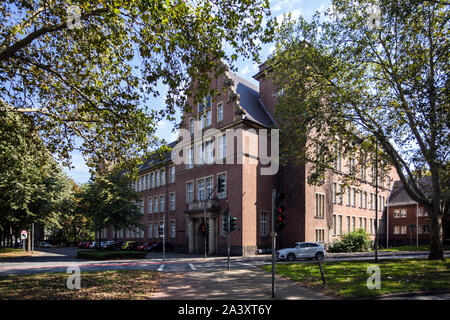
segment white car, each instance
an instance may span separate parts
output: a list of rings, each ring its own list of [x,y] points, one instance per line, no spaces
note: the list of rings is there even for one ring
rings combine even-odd
[[[322,260],[326,254],[326,250],[321,244],[314,242],[297,242],[289,248],[282,249],[277,251],[276,254],[277,259],[291,261],[297,258],[307,258],[311,259]]]

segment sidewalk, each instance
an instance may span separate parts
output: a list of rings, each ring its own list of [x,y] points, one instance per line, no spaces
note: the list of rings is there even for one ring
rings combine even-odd
[[[272,298],[272,274],[256,268],[250,270],[232,270],[210,271],[162,274],[161,289],[152,294],[152,299],[187,300],[228,300],[232,299],[239,300],[266,300],[270,299],[283,300],[313,300],[321,300],[330,298],[302,287],[294,282],[276,277],[276,297]]]

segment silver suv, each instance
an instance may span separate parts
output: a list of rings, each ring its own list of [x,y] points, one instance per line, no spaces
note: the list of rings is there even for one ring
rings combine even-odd
[[[289,248],[282,249],[277,251],[276,254],[277,259],[291,261],[297,258],[307,258],[311,259],[322,260],[326,254],[326,250],[320,243],[314,242],[297,242]]]

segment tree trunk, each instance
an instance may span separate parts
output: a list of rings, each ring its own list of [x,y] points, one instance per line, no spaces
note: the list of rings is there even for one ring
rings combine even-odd
[[[439,171],[432,168],[431,172],[432,176],[432,186],[433,190],[432,199],[431,226],[430,249],[428,260],[445,260],[444,255],[443,246],[442,219],[443,213],[440,206],[441,195],[441,191],[439,181]]]
[[[430,250],[428,260],[445,260],[444,255],[443,245],[442,222],[442,215],[439,211],[438,213],[433,212],[431,216],[431,225]]]

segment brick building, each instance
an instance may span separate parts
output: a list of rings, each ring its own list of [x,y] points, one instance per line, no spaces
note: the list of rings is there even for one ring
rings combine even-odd
[[[429,244],[430,238],[430,219],[428,214],[424,207],[415,201],[407,194],[401,181],[394,181],[393,188],[388,200],[386,210],[388,221],[387,225],[388,231],[386,238],[383,242],[388,246],[413,245]],[[425,186],[424,191],[429,193],[431,189],[431,180],[425,177],[419,180],[420,185]]]
[[[274,116],[276,97],[272,81],[264,76],[264,63],[254,78],[259,82],[258,86],[230,72],[215,78],[211,84],[217,88],[227,87],[216,99],[206,98],[204,103],[193,106],[193,113],[184,114],[184,127],[191,137],[183,137],[178,155],[187,161],[180,164],[169,155],[165,159],[148,161],[139,170],[139,179],[136,183],[136,190],[140,192],[141,198],[138,202],[143,216],[142,221],[146,228],[137,232],[118,230],[118,239],[149,241],[162,241],[158,231],[161,225],[167,226],[164,230],[167,241],[172,243],[178,252],[201,253],[205,250],[202,229],[205,213],[210,232],[207,238],[207,254],[226,254],[226,235],[223,229],[223,212],[228,205],[230,215],[237,218],[237,230],[231,233],[231,253],[237,255],[254,255],[257,249],[271,248],[271,214],[274,209],[274,198],[279,191],[285,193],[286,226],[279,235],[276,247],[284,247],[296,241],[317,241],[326,244],[334,241],[347,232],[362,228],[374,236],[375,210],[375,197],[374,176],[362,171],[358,175],[360,184],[343,188],[339,178],[352,169],[348,159],[339,159],[331,178],[320,187],[307,184],[307,166],[280,167],[276,174],[262,175],[263,170],[279,166],[277,160],[261,165],[261,149],[267,148],[267,155],[273,156],[271,135],[261,144],[260,130],[277,128]],[[383,232],[382,213],[393,181],[398,179],[393,169],[389,174],[379,179],[379,231]],[[219,194],[215,188],[219,178],[225,179],[225,191]],[[107,237],[112,239],[112,231],[107,231]],[[218,164],[216,159],[222,159],[225,164]],[[210,193],[212,198],[205,201]]]

